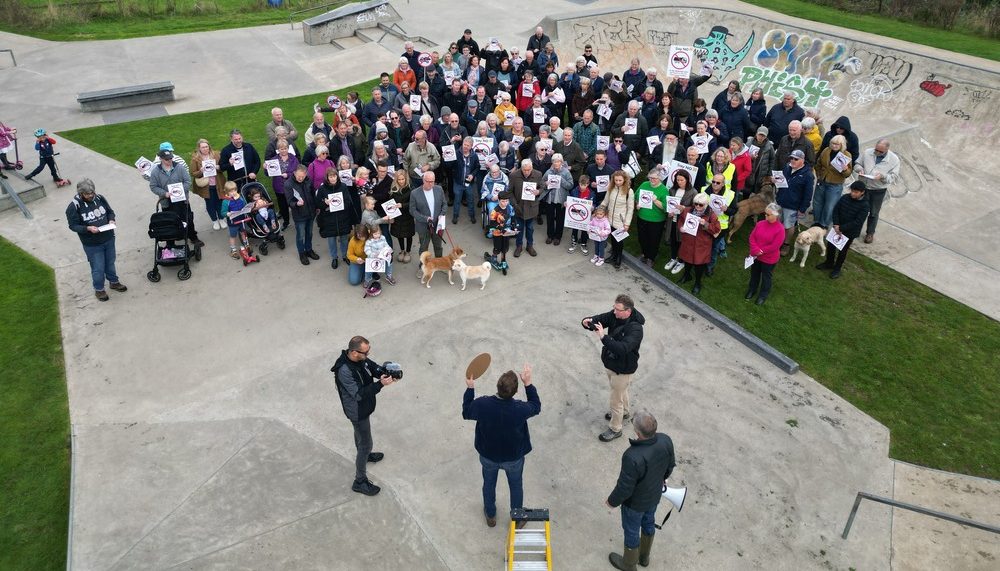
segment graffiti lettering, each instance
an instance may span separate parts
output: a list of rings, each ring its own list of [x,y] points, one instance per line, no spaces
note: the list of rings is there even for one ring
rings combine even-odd
[[[963,87],[965,95],[969,97],[972,106],[978,106],[979,104],[989,100],[992,96],[992,91],[984,88],[982,89]]]
[[[838,96],[832,96],[823,102],[823,106],[829,109],[833,110],[838,108],[844,100]]]
[[[881,75],[877,75],[869,80],[861,79],[856,79],[852,81],[849,94],[848,99],[853,107],[864,106],[876,101],[889,101],[893,95],[893,88],[887,77]]]
[[[813,76],[820,80],[836,81],[843,72],[835,67],[846,56],[846,49],[843,44],[777,29],[765,33],[762,42],[762,49],[754,56],[758,67],[771,68],[777,71],[804,76]]]
[[[640,31],[641,19],[634,17],[628,17],[609,22],[599,20],[592,24],[574,24],[575,46],[581,49],[588,43],[598,50],[603,49],[612,50],[625,47],[634,48],[644,45]]]
[[[364,12],[357,14],[356,19],[356,23],[363,23],[368,22],[375,21],[376,17],[373,11],[367,11],[369,12]]]
[[[953,84],[948,84],[946,85],[934,79],[934,74],[928,76],[928,79],[920,83],[919,87],[926,92],[931,94],[936,97],[940,97],[944,95],[947,89],[951,88]]]
[[[727,28],[720,26],[714,26],[707,36],[696,38],[693,43],[696,54],[702,62],[711,62],[714,68],[713,83],[720,83],[731,71],[735,70],[737,66],[751,50],[755,36],[753,31],[743,47],[737,51],[733,50],[726,42],[727,38],[731,36]]]
[[[661,47],[669,49],[669,46],[673,45],[677,36],[675,32],[652,30],[650,28],[647,32],[648,43],[652,46],[657,47]]]
[[[816,107],[822,100],[831,96],[833,92],[829,87],[829,82],[812,77],[804,79],[801,75],[752,66],[744,66],[741,70],[740,84],[744,90],[751,91],[759,86],[763,91],[765,96],[781,98],[784,91],[789,91],[795,94],[800,105],[806,107]]]
[[[911,63],[897,57],[889,55],[885,55],[873,54],[870,65],[870,69],[872,76],[883,76],[889,83],[892,89],[897,89],[905,83],[911,74],[913,66]]]
[[[681,9],[679,12],[680,19],[690,26],[693,26],[697,24],[701,14],[700,10],[694,9]]]
[[[959,109],[950,109],[945,112],[945,115],[953,117],[959,119],[967,121],[971,120],[972,116]]]

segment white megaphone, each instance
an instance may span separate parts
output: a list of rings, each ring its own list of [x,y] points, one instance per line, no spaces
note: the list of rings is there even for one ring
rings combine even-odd
[[[678,512],[682,510],[685,500],[687,491],[687,487],[679,488],[672,488],[665,485],[662,488],[662,496],[667,499]],[[662,529],[662,528],[673,513],[673,509],[671,509],[664,518],[660,525],[654,525],[658,529]]]

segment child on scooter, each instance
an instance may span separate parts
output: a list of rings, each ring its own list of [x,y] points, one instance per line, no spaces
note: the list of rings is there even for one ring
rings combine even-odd
[[[44,129],[37,129],[34,133],[36,139],[35,148],[39,153],[40,164],[24,179],[30,180],[47,166],[57,186],[64,186],[70,184],[69,181],[60,177],[57,170],[54,158],[55,155],[53,146],[56,142],[53,138],[49,137]]]
[[[244,210],[247,205],[240,195],[235,182],[227,181],[224,187],[226,198],[223,202],[221,209],[221,214],[228,219],[229,240],[230,244],[230,255],[235,259],[243,259],[244,265],[258,261],[249,251],[249,244],[245,229],[245,224],[249,218],[249,213],[234,214]],[[237,238],[239,238],[241,247],[237,250]]]

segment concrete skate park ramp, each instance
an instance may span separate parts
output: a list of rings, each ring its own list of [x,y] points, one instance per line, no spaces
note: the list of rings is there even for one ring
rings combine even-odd
[[[1000,190],[993,181],[995,159],[986,151],[1000,143],[996,107],[1000,98],[1000,68],[996,63],[941,51],[948,60],[922,56],[905,50],[903,43],[857,32],[846,32],[859,39],[806,29],[781,22],[725,10],[678,6],[667,6],[549,16],[542,23],[562,57],[581,55],[584,45],[592,44],[603,71],[622,72],[636,55],[645,69],[654,65],[665,85],[670,45],[695,46],[699,60],[715,63],[715,76],[698,91],[709,102],[731,80],[739,80],[744,93],[761,86],[772,105],[786,89],[797,93],[800,105],[819,109],[827,125],[846,114],[865,148],[888,136],[902,161],[902,181],[894,185],[883,209],[876,243],[858,249],[925,284],[995,318],[1000,318],[1000,239],[991,229],[1000,211]],[[974,276],[987,289],[969,288],[958,276]]]

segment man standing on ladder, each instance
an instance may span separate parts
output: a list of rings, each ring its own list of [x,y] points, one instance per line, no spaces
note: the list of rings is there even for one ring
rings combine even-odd
[[[630,440],[630,447],[623,453],[621,469],[616,486],[604,504],[610,508],[620,507],[624,534],[624,554],[609,553],[609,561],[615,568],[624,571],[636,571],[636,565],[648,566],[650,552],[655,532],[655,513],[665,483],[675,466],[674,451],[672,441],[666,434],[657,432],[657,422],[653,415],[643,410],[634,415],[632,422],[636,437]]]
[[[522,476],[525,456],[532,450],[527,420],[540,413],[541,405],[536,388],[532,384],[531,366],[526,364],[521,375],[528,401],[514,400],[517,390],[517,375],[512,371],[503,372],[497,383],[497,395],[475,398],[474,378],[466,378],[467,389],[464,393],[462,415],[465,420],[477,420],[475,435],[475,448],[479,452],[483,476],[483,497],[486,522],[489,527],[496,527],[496,487],[499,469],[505,471],[510,491],[510,506],[512,510],[523,507],[523,493]],[[518,528],[523,527],[526,522],[518,522]]]

